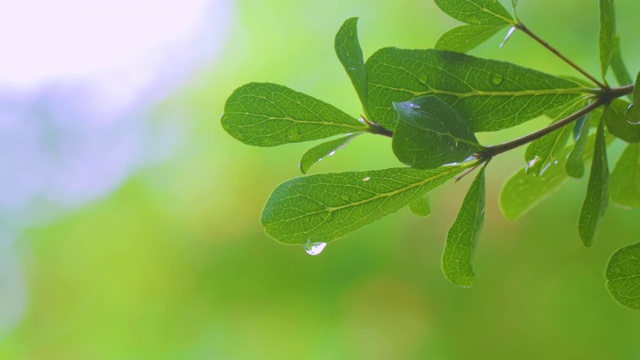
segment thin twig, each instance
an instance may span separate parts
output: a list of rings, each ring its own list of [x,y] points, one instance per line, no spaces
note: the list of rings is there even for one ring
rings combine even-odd
[[[534,33],[522,23],[520,22],[515,26],[522,31],[544,47],[550,51],[561,59],[576,70],[586,77],[599,87],[604,90],[609,89],[609,86],[608,86],[597,79],[575,63],[549,44]]]

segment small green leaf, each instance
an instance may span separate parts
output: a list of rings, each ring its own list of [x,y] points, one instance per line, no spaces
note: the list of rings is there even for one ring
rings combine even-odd
[[[605,109],[603,114],[603,118],[610,133],[619,138],[627,142],[636,142],[640,141],[640,125],[630,124],[626,119],[625,112],[629,106],[629,103],[621,99],[617,99],[610,103]]]
[[[586,116],[580,127],[580,132],[575,142],[574,146],[568,154],[565,164],[565,171],[570,177],[577,178],[581,178],[584,173],[584,153],[590,128],[589,123],[591,116]]]
[[[590,247],[597,233],[600,220],[604,215],[608,204],[608,193],[609,173],[607,161],[604,122],[601,120],[596,133],[596,137],[593,160],[586,195],[580,213],[578,227],[581,238],[585,246]]]
[[[609,260],[606,271],[607,287],[610,292],[616,301],[625,306],[636,310],[640,310],[640,243],[637,243],[621,248],[614,253]]]
[[[335,40],[335,50],[338,57],[351,80],[354,87],[366,112],[368,106],[367,95],[367,77],[363,55],[358,39],[357,26],[358,17],[353,17],[345,21],[336,35]]]
[[[530,143],[525,151],[526,173],[535,176],[542,175],[551,164],[555,162],[562,152],[572,132],[570,126],[564,126]],[[572,104],[568,107],[560,111],[548,115],[555,119],[561,119],[579,110],[585,104],[581,103]],[[555,120],[554,123],[560,120]]]
[[[222,118],[222,126],[230,135],[246,144],[267,147],[319,139],[339,134],[368,131],[367,125],[355,119],[329,104],[315,98],[280,85],[268,83],[249,83],[235,90],[225,103],[225,112]]]
[[[640,86],[634,86],[633,97],[633,102],[628,108],[625,113],[625,118],[627,122],[633,125],[640,125]],[[640,71],[637,76],[636,83],[640,82]]]
[[[633,82],[622,57],[620,46],[620,40],[617,35],[615,39],[614,49],[615,49],[612,55],[611,64],[611,68],[618,83],[621,86],[627,85]]]
[[[614,0],[599,0],[600,14],[600,28],[599,37],[600,59],[602,77],[605,78],[607,72],[612,60],[613,55],[615,51],[616,35],[616,30],[614,4]]]
[[[389,129],[394,129],[397,118],[391,102],[404,102],[421,96],[432,95],[436,96],[454,108],[470,125],[474,132],[485,131],[495,131],[515,126],[544,114],[584,100],[591,90],[575,81],[561,78],[504,62],[482,59],[459,53],[437,50],[408,50],[393,48],[385,48],[378,51],[368,59],[366,65],[368,73],[369,109],[372,120]]]
[[[446,243],[442,259],[442,269],[445,277],[455,284],[462,287],[470,287],[474,285],[475,281],[475,277],[472,265],[472,257],[484,222],[485,202],[485,185],[484,166],[475,178],[464,199],[460,210],[456,218],[447,235]]]
[[[521,216],[537,204],[561,188],[569,179],[564,169],[566,157],[571,149],[570,147],[564,150],[562,154],[558,159],[558,163],[550,166],[542,176],[532,176],[526,175],[524,169],[520,170],[505,182],[500,194],[500,206],[506,218],[510,220],[514,220]],[[595,134],[588,137],[583,154],[583,161],[587,160],[594,154]],[[607,136],[607,142],[613,142],[614,136]]]
[[[320,144],[308,150],[302,157],[299,164],[299,168],[303,174],[307,172],[311,166],[328,156],[332,156],[335,152],[346,146],[352,139],[361,134],[362,133],[356,133]]]
[[[640,143],[629,144],[616,164],[611,175],[610,190],[611,200],[618,205],[623,207],[630,208],[640,207]]]
[[[435,0],[436,5],[444,12],[456,19],[469,24],[480,25],[515,25],[515,22],[507,10],[496,0]]]
[[[425,96],[406,102],[393,104],[398,114],[399,119],[395,129],[392,143],[394,152],[398,159],[409,166],[419,169],[435,168],[445,164],[461,162],[469,158],[481,148],[468,124],[448,105],[434,96]]]
[[[267,234],[279,242],[287,244],[304,244],[309,240],[313,242],[330,242],[356,230],[361,227],[396,211],[410,204],[463,171],[467,166],[449,166],[431,170],[419,170],[408,168],[396,168],[368,171],[318,174],[291,179],[279,185],[272,193],[263,210],[261,220]]]
[[[419,217],[426,217],[430,215],[431,214],[431,210],[429,202],[427,196],[422,196],[424,197],[420,197],[411,203],[409,204],[409,208],[412,213]]]
[[[485,42],[495,35],[499,31],[507,25],[464,25],[452,29],[443,34],[439,39],[435,45],[435,49],[442,50],[446,50],[465,53]]]

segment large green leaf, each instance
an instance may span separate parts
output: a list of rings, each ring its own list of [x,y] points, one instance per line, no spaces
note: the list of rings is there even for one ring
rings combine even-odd
[[[584,245],[588,247],[592,245],[598,229],[601,218],[603,217],[607,207],[609,195],[608,194],[609,172],[607,160],[604,121],[600,121],[596,135],[592,165],[586,195],[580,212],[578,226],[579,233]]]
[[[584,173],[584,153],[590,128],[589,123],[592,116],[587,116],[581,125],[579,134],[572,149],[570,150],[565,163],[565,171],[570,177],[577,178],[581,178]]]
[[[507,10],[496,0],[435,0],[435,2],[440,9],[452,17],[465,23],[477,25],[499,25],[504,24],[511,25],[515,25],[515,22]]]
[[[448,105],[434,96],[427,96],[401,103],[393,103],[399,119],[395,129],[392,143],[394,152],[398,159],[409,166],[419,169],[435,168],[445,164],[461,162],[465,160],[481,149],[474,134],[466,121],[454,110]]]
[[[614,4],[614,0],[599,0],[600,16],[600,24],[599,41],[600,57],[601,73],[603,78],[605,77],[612,60],[616,45],[616,30]]]
[[[339,134],[368,131],[367,125],[324,102],[315,98],[280,85],[268,83],[249,83],[235,90],[225,103],[225,111],[222,117],[222,126],[233,137],[247,144],[267,147],[296,142],[300,142],[324,138]]]
[[[366,113],[367,105],[367,77],[363,55],[358,39],[357,26],[358,18],[354,17],[345,21],[336,35],[335,40],[335,50],[338,57],[351,80]]]
[[[449,30],[440,37],[435,45],[435,49],[442,50],[446,50],[465,53],[480,45],[491,38],[499,31],[507,25],[463,25]]]
[[[606,271],[607,287],[610,292],[616,301],[625,306],[633,309],[640,310],[640,243],[636,243],[620,249],[613,254],[610,259]]]
[[[485,204],[485,183],[484,166],[475,178],[464,199],[460,210],[453,224],[448,232],[442,259],[442,269],[445,277],[455,284],[462,287],[470,287],[474,285],[475,281],[475,276],[472,265],[472,257],[484,222]]]
[[[378,51],[368,59],[367,64],[369,87],[369,109],[372,120],[389,129],[395,128],[396,116],[391,103],[407,101],[420,96],[435,95],[455,109],[460,115],[468,121],[474,131],[495,131],[517,125],[551,111],[564,108],[583,99],[590,91],[576,81],[560,78],[509,63],[482,59],[454,52],[435,50],[409,50],[394,48],[385,48]]]
[[[610,133],[623,140],[629,142],[636,142],[640,141],[640,125],[630,124],[625,117],[625,112],[629,106],[629,103],[624,100],[616,99],[607,106],[604,111],[603,116],[606,126]]]
[[[431,170],[419,170],[408,168],[394,168],[382,170],[320,174],[300,177],[289,180],[279,185],[272,193],[263,210],[261,220],[267,234],[279,242],[289,244],[304,244],[309,240],[313,242],[328,242],[339,238],[363,226],[394,212],[415,201],[430,191],[458,174],[469,166],[449,166]]]
[[[521,216],[537,204],[561,188],[569,179],[564,169],[567,154],[571,151],[571,146],[564,150],[557,163],[551,164],[542,176],[530,176],[526,174],[524,169],[520,170],[505,182],[500,194],[500,206],[506,218],[510,220],[514,220]],[[588,160],[594,154],[595,134],[588,137],[582,157],[584,161]],[[612,141],[614,138],[610,135],[607,139],[608,142]]]
[[[613,202],[621,206],[631,208],[640,207],[640,143],[634,143],[628,145],[615,166],[611,175],[610,188],[610,194]]]
[[[299,164],[299,168],[303,174],[307,172],[311,166],[328,156],[332,156],[337,151],[344,147],[355,137],[362,133],[356,133],[320,144],[308,150],[302,157]]]

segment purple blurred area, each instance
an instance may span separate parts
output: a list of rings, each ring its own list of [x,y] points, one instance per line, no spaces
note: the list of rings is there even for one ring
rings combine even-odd
[[[181,0],[85,1],[65,0],[53,2],[26,0],[0,3],[0,42],[2,49],[0,60],[0,265],[0,334],[18,322],[25,307],[25,286],[14,244],[24,226],[46,224],[73,210],[105,196],[116,189],[139,168],[163,161],[181,144],[180,128],[163,124],[154,113],[157,106],[177,91],[200,70],[211,65],[228,35],[233,11],[229,0]]]

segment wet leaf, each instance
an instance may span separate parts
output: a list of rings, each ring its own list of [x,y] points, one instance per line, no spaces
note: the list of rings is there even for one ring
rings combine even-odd
[[[436,5],[444,12],[452,17],[465,23],[477,25],[515,25],[515,22],[507,10],[501,5],[499,1],[493,0],[435,0]]]
[[[640,125],[630,124],[626,119],[625,112],[629,106],[629,103],[620,99],[612,101],[608,106],[606,106],[603,114],[603,118],[610,133],[619,138],[627,142],[636,142],[640,141]]]
[[[521,216],[537,204],[551,195],[561,188],[569,179],[564,169],[566,157],[571,149],[571,147],[565,149],[559,158],[557,164],[552,164],[545,172],[542,176],[532,176],[526,175],[524,169],[520,170],[505,182],[500,194],[500,206],[506,218],[510,220],[514,220]],[[588,160],[594,154],[595,134],[588,137],[582,157],[584,161]],[[610,142],[615,138],[609,135],[606,142]]]
[[[570,177],[577,178],[581,178],[584,174],[584,152],[588,137],[590,127],[589,126],[590,116],[587,116],[584,120],[580,127],[580,132],[573,147],[568,154],[565,164],[565,171]]]
[[[616,301],[625,306],[636,310],[640,310],[640,243],[637,243],[621,248],[614,253],[609,260],[606,271],[607,287],[610,292]]]
[[[338,57],[343,66],[350,78],[355,89],[366,112],[367,106],[367,77],[363,55],[358,39],[357,26],[358,18],[354,17],[345,21],[336,35],[335,40],[335,50]]]
[[[467,166],[449,166],[431,170],[419,170],[408,168],[394,168],[382,170],[319,174],[294,178],[279,185],[270,196],[263,210],[261,220],[267,234],[279,242],[287,244],[305,244],[307,240],[329,242],[339,238],[410,204],[463,171]]]
[[[361,133],[356,133],[320,144],[308,150],[302,157],[299,164],[299,167],[302,173],[306,173],[311,166],[328,156],[332,156],[335,152],[346,146],[352,139]]]
[[[280,85],[268,83],[249,83],[235,90],[225,103],[225,110],[222,120],[222,126],[230,135],[246,144],[267,147],[319,139],[339,134],[367,131],[368,126],[331,105],[315,98]]]
[[[637,127],[640,126],[640,86],[634,86],[633,97],[633,102],[628,108],[625,113],[625,118],[627,122]],[[640,72],[639,71],[636,81],[636,85],[640,80]]]
[[[427,196],[422,196],[424,197],[420,197],[416,200],[409,204],[409,208],[412,213],[417,216],[422,217],[426,217],[430,215],[431,214],[431,210],[429,202]]]
[[[605,135],[604,121],[600,121],[596,135],[592,165],[586,195],[579,216],[578,229],[582,240],[585,246],[590,247],[597,233],[600,221],[604,214],[607,208],[609,195],[608,196],[609,174],[607,161]]]
[[[464,25],[452,29],[443,34],[439,39],[435,45],[435,49],[442,50],[446,50],[465,53],[485,42],[495,35],[499,31],[507,25]]]
[[[615,51],[616,37],[616,30],[614,4],[614,0],[599,0],[600,14],[600,24],[599,41],[600,57],[601,73],[604,79],[612,60],[613,55]]]
[[[406,102],[393,104],[398,114],[399,119],[395,129],[392,143],[394,152],[399,160],[411,167],[419,169],[435,168],[445,164],[461,162],[465,160],[481,149],[474,134],[465,120],[459,116],[457,112],[444,102],[433,96],[425,96]]]
[[[630,208],[640,207],[640,143],[629,144],[614,167],[612,174],[611,173],[610,190],[611,200],[618,205],[623,207]]]
[[[376,52],[366,63],[369,85],[369,109],[372,119],[386,128],[394,129],[396,121],[396,115],[391,102],[405,102],[420,96],[432,95],[436,96],[454,108],[470,125],[474,132],[483,131],[495,131],[514,126],[554,110],[561,109],[584,99],[590,90],[575,81],[561,78],[504,62],[476,58],[468,55],[453,52],[437,50],[408,50],[393,48],[385,48]]]
[[[475,276],[472,265],[472,257],[484,222],[485,202],[485,183],[484,166],[475,178],[464,199],[460,210],[456,218],[447,235],[446,243],[442,259],[442,269],[445,277],[455,284],[462,287],[470,287],[474,285],[475,281]]]

